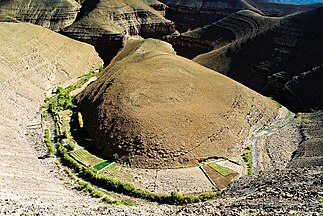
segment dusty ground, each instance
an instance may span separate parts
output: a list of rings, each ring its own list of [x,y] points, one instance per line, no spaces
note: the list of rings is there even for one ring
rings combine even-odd
[[[81,209],[83,201],[87,199],[89,203],[97,203],[65,188],[62,182],[55,178],[51,170],[41,165],[36,153],[25,137],[29,134],[27,129],[41,122],[39,108],[43,102],[44,94],[54,83],[58,83],[81,75],[100,66],[103,63],[91,46],[74,41],[38,26],[27,24],[0,23],[0,68],[1,72],[0,81],[0,135],[1,139],[0,144],[0,192],[1,212],[10,200],[9,204],[17,207],[20,213],[26,210],[17,206],[38,206],[40,209],[53,208],[59,209],[63,206],[69,206],[70,210],[77,206]]]

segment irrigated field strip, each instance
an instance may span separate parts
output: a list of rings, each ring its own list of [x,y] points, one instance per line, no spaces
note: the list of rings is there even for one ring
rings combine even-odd
[[[95,156],[95,155],[90,154],[87,150],[81,149],[71,152],[70,153],[71,156],[75,159],[81,163],[86,166],[93,166],[97,164],[102,163],[104,160]]]

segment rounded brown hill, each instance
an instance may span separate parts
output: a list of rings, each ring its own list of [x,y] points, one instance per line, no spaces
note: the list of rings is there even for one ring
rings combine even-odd
[[[251,131],[268,123],[274,118],[277,110],[276,105],[269,100],[233,80],[182,57],[176,56],[171,46],[164,42],[151,39],[146,40],[130,39],[125,47],[115,58],[112,62],[100,75],[98,79],[77,96],[78,105],[83,117],[85,130],[96,140],[95,148],[108,158],[118,155],[120,163],[126,163],[132,166],[150,168],[158,168],[190,166],[207,159],[218,157],[223,157],[241,163],[241,152]]]

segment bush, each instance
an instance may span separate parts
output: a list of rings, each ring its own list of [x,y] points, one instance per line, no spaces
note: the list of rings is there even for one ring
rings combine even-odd
[[[247,175],[250,175],[248,176],[252,175],[252,167],[253,165],[251,151],[251,147],[249,144],[243,151],[241,155],[244,161],[247,163],[248,171]]]
[[[79,111],[78,113],[78,119],[79,127],[82,128],[83,128],[84,125],[82,115]]]

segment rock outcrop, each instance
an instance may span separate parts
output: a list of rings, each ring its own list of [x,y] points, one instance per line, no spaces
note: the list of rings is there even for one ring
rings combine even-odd
[[[167,20],[157,11],[147,5],[140,0],[105,0],[94,2],[97,4],[87,1],[83,2],[84,8],[82,8],[83,17],[79,17],[77,21],[62,31],[63,34],[75,39],[89,43],[95,46],[97,50],[107,64],[111,59],[122,46],[123,38],[133,35],[139,35],[145,37],[155,37],[159,38],[175,31],[175,27],[172,21]],[[153,1],[144,1],[150,3]]]
[[[319,8],[314,10],[294,15],[284,17],[272,27],[260,34],[243,41],[237,40],[228,45],[216,49],[208,53],[197,56],[194,60],[202,65],[220,72],[246,85],[251,88],[268,96],[272,96],[281,103],[295,111],[305,111],[314,108],[322,109],[322,79],[318,79],[321,75],[321,66],[323,62],[323,27],[321,24],[323,21],[323,8]],[[305,102],[296,101],[303,98]],[[319,66],[319,69],[313,69]],[[301,88],[296,90],[297,86]],[[307,89],[302,89],[306,86]]]
[[[163,3],[157,0],[139,0],[141,1],[154,9],[159,12],[164,16],[166,15],[166,10],[167,6]]]
[[[9,205],[13,203],[21,207],[16,210],[24,215],[24,207],[29,205],[38,206],[49,209],[61,209],[65,205],[70,212],[66,214],[72,214],[74,208],[82,208],[84,201],[95,204],[89,198],[83,197],[67,189],[62,182],[55,178],[54,173],[40,162],[32,145],[36,144],[27,142],[27,136],[36,139],[38,133],[42,134],[42,120],[39,108],[44,102],[45,97],[44,93],[50,89],[54,84],[66,82],[68,80],[76,78],[85,73],[101,66],[102,62],[92,46],[70,39],[42,27],[25,23],[0,23],[0,123],[0,135],[1,139],[0,146],[0,196],[1,214],[5,214],[8,206],[4,203],[5,199]],[[38,145],[45,147],[40,136]],[[43,163],[50,163],[51,159],[43,159]]]
[[[74,0],[0,0],[0,21],[14,21],[29,22],[35,24],[40,25],[51,30],[58,31],[72,24],[76,18],[78,13],[80,9],[80,5]]]
[[[150,39],[146,40],[130,40],[122,51],[114,58],[112,62],[101,74],[98,79],[77,96],[78,107],[83,116],[85,128],[96,141],[95,146],[98,152],[102,153],[105,157],[110,158],[117,153],[120,161],[137,167],[153,168],[191,166],[210,158],[223,157],[242,164],[241,152],[244,147],[244,141],[249,135],[249,131],[270,122],[276,115],[277,107],[271,101],[226,77],[184,58],[175,55],[173,50],[169,44],[157,40]]]

